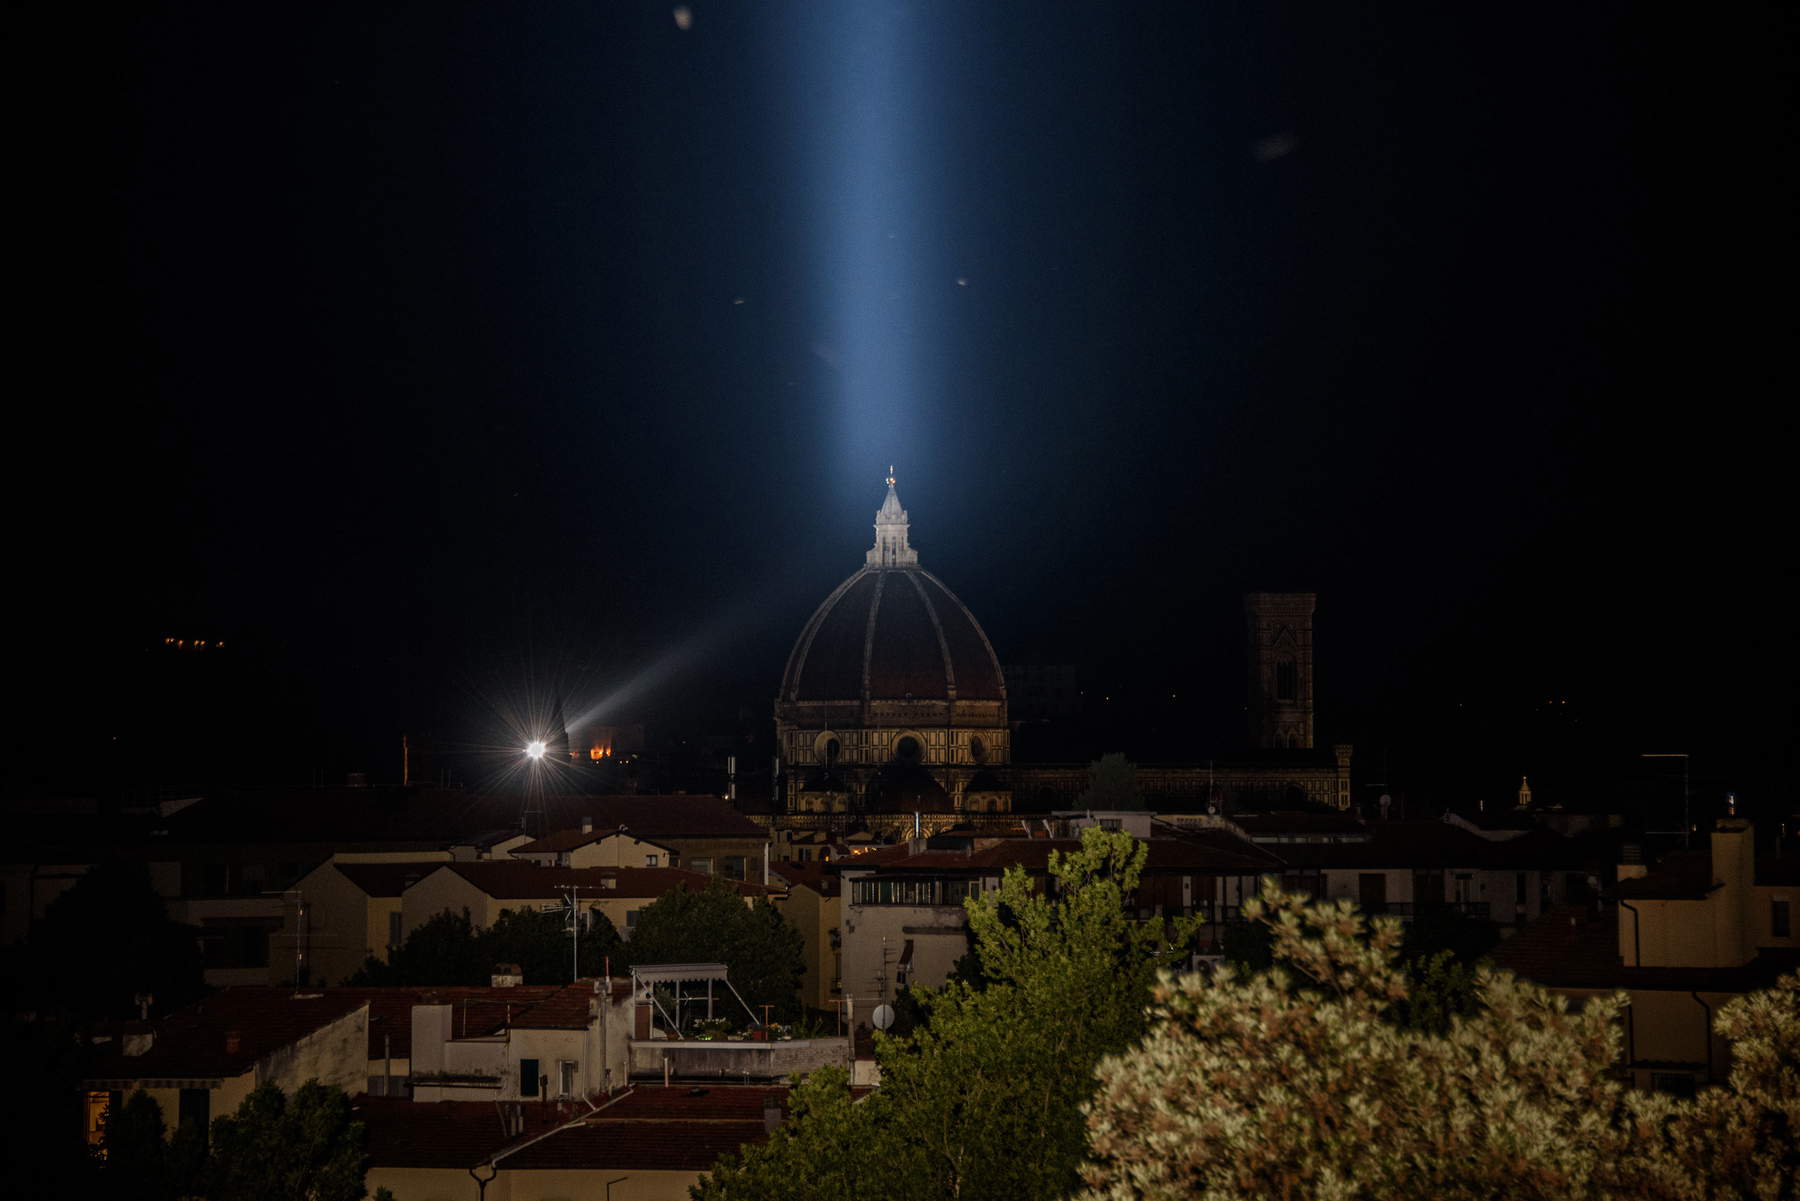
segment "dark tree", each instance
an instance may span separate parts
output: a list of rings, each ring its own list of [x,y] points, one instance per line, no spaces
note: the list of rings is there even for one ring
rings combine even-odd
[[[519,965],[527,984],[568,983],[572,978],[571,944],[565,911],[509,910],[502,912],[493,925],[481,933],[491,963],[513,963]],[[579,937],[579,970],[584,977],[599,976],[608,957],[616,965],[622,963],[622,942],[610,920],[598,910],[591,910],[591,920]]]
[[[1449,952],[1457,961],[1472,965],[1488,954],[1499,941],[1499,934],[1493,923],[1473,918],[1448,905],[1421,906],[1406,929],[1401,953],[1404,958],[1415,960],[1429,959],[1441,952]]]
[[[102,1144],[104,1149],[102,1168],[103,1192],[109,1196],[153,1201],[170,1196],[167,1150],[164,1138],[165,1125],[161,1106],[140,1088],[108,1112],[104,1125]]]
[[[1137,780],[1136,766],[1123,753],[1108,753],[1089,765],[1089,785],[1079,800],[1084,808],[1106,810],[1131,810],[1144,808],[1144,804]]]
[[[765,899],[747,907],[743,896],[726,882],[715,880],[702,891],[672,890],[642,911],[625,950],[632,964],[717,962],[726,963],[732,984],[751,1006],[774,1005],[776,1016],[789,1016],[797,1006],[799,984],[804,975],[804,938]]]
[[[102,1193],[98,1163],[84,1137],[81,1082],[85,1075],[83,1049],[67,1025],[58,1021],[10,1021],[0,1045],[0,1056],[18,1080],[30,1082],[35,1100],[10,1106],[6,1121],[0,1123],[0,1165],[4,1165],[0,1194],[56,1200],[65,1198],[86,1200]]]
[[[350,1100],[340,1089],[309,1080],[290,1097],[271,1083],[255,1089],[233,1115],[219,1118],[212,1126],[212,1148],[207,1175],[208,1201],[363,1201],[366,1162],[365,1127],[354,1116]]]
[[[354,985],[395,986],[421,985],[474,986],[489,984],[493,963],[479,940],[467,908],[458,913],[446,909],[414,928],[386,963],[371,957],[360,971],[345,982]]]
[[[490,928],[476,929],[467,910],[457,913],[443,911],[414,929],[388,963],[372,958],[345,983],[356,985],[399,986],[487,985],[497,963],[518,964],[527,984],[558,984],[571,982],[571,947],[564,913],[554,910],[504,910]],[[599,975],[608,956],[618,966],[622,961],[621,940],[606,915],[594,909],[591,924],[580,937],[580,970],[584,977]]]
[[[957,1198],[1059,1199],[1069,1196],[1086,1149],[1083,1107],[1096,1088],[1095,1064],[1135,1043],[1148,1025],[1147,1004],[1157,971],[1183,959],[1194,930],[1192,921],[1137,922],[1125,904],[1140,877],[1148,848],[1125,833],[1084,830],[1081,850],[1050,859],[1055,889],[1042,889],[1018,868],[1008,869],[1000,890],[964,904],[986,984],[980,989],[953,980],[927,997],[925,1021],[909,1036],[877,1039],[883,1085],[874,1095],[854,1101],[842,1070],[824,1069],[807,1077],[793,1095],[793,1113],[768,1142],[726,1157],[690,1191],[700,1201],[770,1201],[855,1195],[874,1201],[933,1201]]]
[[[51,904],[30,935],[37,1005],[82,1020],[103,1017],[137,1017],[139,995],[153,996],[156,1011],[169,1013],[204,994],[204,965],[193,928],[171,921],[142,864],[113,862],[96,865]]]

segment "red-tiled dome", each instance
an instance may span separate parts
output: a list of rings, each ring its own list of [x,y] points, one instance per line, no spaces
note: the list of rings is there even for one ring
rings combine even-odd
[[[806,624],[789,658],[781,693],[783,701],[939,700],[1003,700],[1004,684],[995,654],[974,616],[941,581],[917,566],[868,566],[836,588]]]

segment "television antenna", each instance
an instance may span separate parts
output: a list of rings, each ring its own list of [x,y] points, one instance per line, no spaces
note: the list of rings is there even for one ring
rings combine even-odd
[[[571,948],[572,982],[579,980],[579,939],[581,932],[581,912],[578,905],[579,886],[569,885],[562,889],[563,899],[562,904],[542,907],[544,912],[559,912],[563,914],[566,928],[571,938]]]

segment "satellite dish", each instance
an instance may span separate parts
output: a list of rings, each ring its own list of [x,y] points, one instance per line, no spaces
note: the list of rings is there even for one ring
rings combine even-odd
[[[891,1005],[884,1003],[879,1005],[874,1009],[871,1019],[876,1028],[884,1031],[891,1027],[895,1019],[895,1011]]]

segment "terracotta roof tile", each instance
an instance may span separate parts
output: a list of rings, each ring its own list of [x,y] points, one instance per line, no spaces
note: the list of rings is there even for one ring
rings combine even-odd
[[[592,1020],[591,1006],[602,994],[599,978],[588,977],[557,989],[552,995],[514,1015],[512,1022],[513,1028],[583,1028]],[[624,986],[629,991],[629,982]]]
[[[841,879],[827,870],[827,863],[820,861],[811,861],[803,863],[787,862],[772,863],[770,868],[772,875],[778,876],[792,886],[803,886],[823,896],[839,895]]]
[[[466,1032],[472,1037],[495,1033],[504,1026],[509,1013],[516,1016],[556,993],[560,986],[521,985],[510,987],[412,987],[404,986],[324,989],[329,996],[365,1001],[369,1006],[368,1054],[371,1061],[389,1055],[402,1059],[410,1058],[411,1012],[415,1004],[446,1003],[456,1007],[458,1033]]]
[[[908,853],[904,846],[883,849],[889,853],[861,855],[833,861],[828,870],[853,871],[872,869],[897,873],[940,871],[993,872],[1016,866],[1035,872],[1046,872],[1051,851],[1067,854],[1080,849],[1079,840],[1004,838],[982,847],[976,839],[971,850],[931,849]],[[1267,850],[1222,831],[1199,831],[1168,838],[1149,839],[1146,872],[1187,872],[1249,874],[1281,871],[1282,860]]]
[[[1734,967],[1627,967],[1619,954],[1619,909],[1610,905],[1597,912],[1591,906],[1565,906],[1554,909],[1500,944],[1492,954],[1495,964],[1533,982],[1555,987],[1609,990],[1747,992],[1771,986],[1783,971],[1794,971],[1800,952],[1764,950],[1750,962]]]
[[[558,890],[572,886],[594,890],[590,895],[654,899],[677,889],[695,891],[705,889],[715,877],[672,868],[561,868],[514,860],[489,860],[485,861],[441,864],[440,870],[451,871],[496,900],[548,899],[558,895]],[[747,882],[722,881],[746,897],[763,895],[772,890]]]
[[[594,1119],[531,1144],[499,1161],[503,1171],[599,1168],[622,1170],[706,1171],[722,1157],[736,1152],[744,1145],[764,1142],[768,1136],[760,1117],[753,1121],[623,1121]]]
[[[292,988],[227,987],[150,1025],[155,1035],[151,1048],[141,1055],[127,1056],[119,1043],[93,1057],[88,1068],[89,1079],[129,1079],[187,1077],[223,1078],[241,1075],[262,1059],[358,1009],[366,1003],[362,998],[331,991],[296,993]]]
[[[675,1088],[639,1087],[595,1102],[601,1107],[577,1125],[584,1107],[579,1103],[522,1103],[517,1107],[525,1129],[516,1135],[504,1132],[499,1109],[493,1102],[414,1102],[397,1098],[358,1098],[357,1115],[366,1123],[372,1167],[471,1167],[497,1157],[501,1171],[590,1169],[703,1171],[746,1144],[765,1140],[764,1106],[771,1097],[785,1109],[788,1088],[731,1085]]]
[[[581,837],[580,821],[591,818],[595,834],[623,831],[637,837],[652,839],[712,837],[766,839],[769,831],[733,808],[729,802],[716,797],[691,795],[627,795],[619,796],[580,796],[560,798],[564,813],[574,812],[575,818],[549,838],[570,835]]]
[[[365,1123],[370,1161],[372,1167],[461,1168],[474,1167],[522,1137],[505,1131],[499,1108],[492,1102],[419,1102],[408,1099],[362,1096],[355,1100],[356,1116]],[[525,1124],[524,1137],[541,1134],[570,1119],[576,1111],[563,1105],[524,1103],[518,1109]]]
[[[578,828],[558,831],[512,849],[509,854],[518,855],[555,853],[572,850],[598,842],[619,834],[672,852],[676,849],[658,841],[645,834],[622,826],[602,829],[598,828],[585,831]]]
[[[1644,876],[1619,880],[1615,893],[1622,899],[1701,900],[1719,887],[1713,872],[1710,848],[1670,853],[1666,856]]]
[[[1333,833],[1351,835],[1366,833],[1367,827],[1357,819],[1347,814],[1304,811],[1274,811],[1266,813],[1242,813],[1234,815],[1230,820],[1251,834],[1316,834]]]

